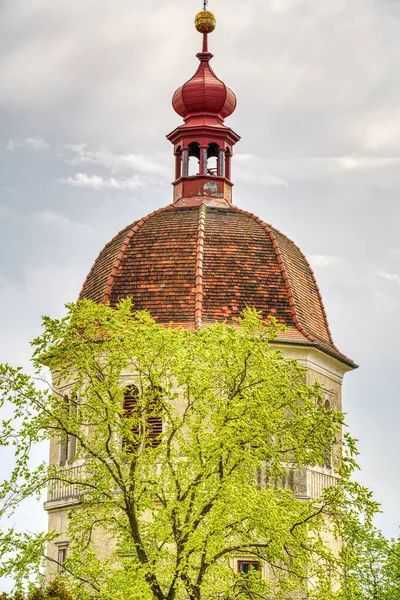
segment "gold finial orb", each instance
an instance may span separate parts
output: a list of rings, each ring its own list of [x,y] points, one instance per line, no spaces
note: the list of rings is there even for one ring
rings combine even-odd
[[[215,30],[216,24],[216,19],[214,15],[209,11],[204,10],[198,13],[195,18],[195,27],[198,32],[203,33],[210,33]]]

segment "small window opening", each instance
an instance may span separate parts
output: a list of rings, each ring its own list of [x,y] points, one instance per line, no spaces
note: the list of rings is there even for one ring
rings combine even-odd
[[[63,567],[62,566],[66,558],[67,554],[67,547],[60,547],[58,548],[57,559],[58,564],[57,566],[57,570],[60,571],[61,571]]]
[[[252,571],[256,571],[260,572],[261,570],[261,564],[256,561],[238,561],[238,572],[244,575],[246,575],[250,572]]]

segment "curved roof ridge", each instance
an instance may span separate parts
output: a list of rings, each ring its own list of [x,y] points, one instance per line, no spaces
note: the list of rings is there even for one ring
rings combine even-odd
[[[129,231],[124,240],[121,247],[116,259],[115,259],[109,276],[107,282],[102,302],[104,303],[109,301],[110,296],[116,273],[124,256],[126,250],[129,242],[133,236],[143,224],[147,220],[155,215],[170,209],[174,207],[172,204],[157,210],[156,210],[149,214],[144,217],[138,221],[133,222],[131,226],[128,226]],[[120,234],[121,232],[125,230],[121,230]]]
[[[196,252],[195,295],[195,329],[200,329],[202,325],[203,301],[203,271],[204,249],[206,214],[207,210],[206,206],[203,202],[199,209],[198,233],[197,235]]]
[[[228,97],[228,87],[224,81],[218,77],[210,64],[208,62],[209,69],[216,79],[223,85],[225,92],[224,107]]]
[[[332,345],[337,352],[342,355],[345,356],[338,348],[334,342],[331,331],[325,307],[320,289],[318,284],[316,278],[314,271],[307,257],[297,243],[285,234],[275,227],[269,224],[270,229],[276,232],[287,240],[294,245],[301,255],[307,265],[315,287],[321,308],[329,338]]]
[[[102,255],[106,247],[110,247],[112,244],[122,233],[135,226],[138,221],[134,221],[134,222],[127,226],[123,228],[101,249],[92,265],[92,266],[87,275],[82,286],[80,293],[77,300],[81,300],[84,295],[85,289],[88,282],[94,271],[96,265],[98,261]]]
[[[288,292],[290,306],[294,324],[299,331],[310,341],[315,342],[315,338],[305,331],[301,325],[297,316],[294,297],[291,283],[285,267],[283,259],[275,236],[272,231],[271,226],[265,222],[253,213],[234,207],[234,210],[246,215],[258,222],[267,233],[269,235],[274,248],[285,285]]]
[[[296,308],[292,285],[286,268],[278,242],[274,233],[275,232],[282,236],[298,250],[308,267],[316,290],[329,340],[334,350],[341,356],[352,363],[352,359],[348,357],[340,351],[333,341],[325,308],[320,290],[313,270],[308,260],[300,248],[294,241],[277,229],[265,222],[253,213],[240,209],[232,205],[232,209],[252,218],[261,225],[269,235],[275,251],[280,269],[288,292],[290,306],[294,323],[299,332],[303,335],[310,341],[319,344],[319,340],[313,335],[306,331],[299,319]]]
[[[285,234],[275,227],[269,224],[269,227],[271,231],[271,235],[276,239],[273,230],[283,237],[293,245],[299,252],[309,268],[312,279],[315,286],[320,305],[324,319],[329,339],[334,348],[339,352],[338,348],[335,345],[332,336],[324,304],[320,290],[316,279],[315,274],[306,256],[296,242],[290,238]]]

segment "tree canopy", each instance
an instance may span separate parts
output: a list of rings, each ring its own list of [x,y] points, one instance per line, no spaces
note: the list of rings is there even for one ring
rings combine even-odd
[[[25,594],[19,590],[12,594],[3,593],[0,594],[0,600],[73,600],[73,597],[65,586],[62,581],[55,580],[47,586],[37,586],[39,587],[32,586],[31,590]]]
[[[340,540],[358,528],[360,517],[367,527],[376,508],[369,491],[352,481],[356,452],[353,440],[345,434],[341,451],[337,442],[344,424],[343,415],[320,403],[321,389],[305,384],[305,372],[296,361],[287,359],[271,344],[283,327],[272,319],[265,323],[255,311],[246,310],[236,326],[218,323],[195,332],[158,325],[147,312],[134,313],[128,299],[113,308],[84,301],[68,306],[65,319],[43,318],[43,334],[33,342],[36,378],[8,365],[0,366],[1,401],[13,406],[13,417],[2,422],[0,445],[14,448],[15,462],[11,477],[0,486],[1,515],[8,516],[26,497],[39,496],[47,486],[74,486],[80,501],[69,507],[68,553],[62,567],[64,581],[76,599],[177,600],[205,597],[242,598],[283,598],[303,590],[308,597],[324,600],[345,598],[344,585],[348,556],[341,548]],[[37,535],[10,530],[0,534],[0,575],[11,575],[20,583],[26,582],[46,555],[43,545],[56,537],[54,531]],[[332,448],[336,449],[335,469],[340,478],[316,501],[296,497],[283,483],[288,470],[322,465]],[[31,466],[30,453],[33,444],[53,439],[60,446],[65,439],[74,439],[74,455],[65,466],[58,464]],[[270,577],[262,579],[255,570],[244,576],[232,567],[232,557],[245,557],[266,569]],[[100,531],[109,541],[110,555],[99,557],[95,544]],[[43,374],[43,363],[52,371],[52,383]],[[336,548],[327,539],[337,540]],[[155,427],[161,420],[162,430]]]
[[[346,545],[347,559],[347,565],[346,584],[349,600],[400,600],[400,538],[388,540],[374,527],[366,527],[360,524],[360,526],[352,529],[351,536]]]

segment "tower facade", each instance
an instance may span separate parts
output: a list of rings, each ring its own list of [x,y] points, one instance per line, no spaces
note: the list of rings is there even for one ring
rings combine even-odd
[[[197,16],[196,27],[203,35],[202,50],[196,55],[200,62],[195,75],[173,94],[173,107],[184,121],[167,136],[173,147],[174,165],[173,202],[123,228],[101,251],[82,286],[80,298],[115,306],[121,298],[130,297],[135,310],[148,310],[158,323],[195,330],[218,321],[234,323],[246,307],[255,308],[266,320],[272,315],[287,328],[274,343],[288,357],[297,359],[307,370],[307,384],[318,382],[322,388],[326,405],[342,411],[341,387],[344,373],[354,368],[355,364],[339,350],[333,342],[320,292],[311,266],[297,245],[274,227],[254,215],[234,205],[232,194],[233,149],[240,137],[224,123],[236,108],[236,96],[214,73],[210,64],[212,56],[208,48],[208,38],[215,25],[214,17],[206,11]],[[59,537],[48,549],[49,556],[60,563],[68,547],[67,528],[69,508],[80,500],[74,485],[51,488],[45,507],[49,516],[49,529],[59,533]],[[335,484],[336,475],[332,458],[328,456],[325,464],[313,469],[289,470],[285,483],[297,497],[318,500],[324,488]],[[76,462],[73,441],[53,439],[50,450],[50,462],[68,469],[82,469],[85,464]],[[63,382],[59,387],[59,393],[68,397],[71,382]],[[99,552],[107,555],[109,542],[99,539]]]

